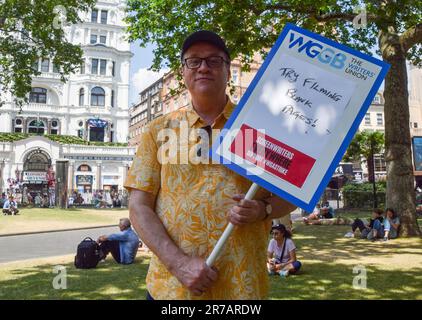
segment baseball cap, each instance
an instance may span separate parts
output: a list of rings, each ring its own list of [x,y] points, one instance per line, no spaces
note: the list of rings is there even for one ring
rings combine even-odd
[[[206,42],[211,44],[225,52],[229,58],[230,60],[230,54],[228,49],[224,41],[220,36],[215,33],[211,31],[205,30],[202,30],[195,32],[188,36],[183,43],[182,48],[181,54],[181,58],[182,58],[184,54],[190,47],[196,43],[201,42]]]

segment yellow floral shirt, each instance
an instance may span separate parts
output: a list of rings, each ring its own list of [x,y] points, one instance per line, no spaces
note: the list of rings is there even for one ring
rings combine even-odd
[[[126,189],[137,189],[152,193],[157,197],[155,211],[161,220],[172,240],[188,255],[207,258],[227,225],[227,213],[236,203],[231,196],[241,193],[246,194],[250,186],[251,182],[220,164],[212,164],[212,160],[198,163],[198,135],[195,130],[207,125],[190,106],[158,118],[151,122],[146,131],[142,134],[139,146],[125,184]],[[170,273],[156,256],[152,256],[146,281],[148,290],[154,299],[266,299],[268,292],[268,279],[265,263],[268,237],[271,225],[269,220],[253,223],[235,228],[215,264],[219,277],[214,286],[199,297],[194,296]],[[234,108],[233,104],[229,101],[221,115],[215,121],[212,129],[222,129]],[[270,195],[266,190],[261,189],[255,198],[259,199]],[[177,152],[168,149],[178,145]],[[186,158],[194,160],[186,163]]]

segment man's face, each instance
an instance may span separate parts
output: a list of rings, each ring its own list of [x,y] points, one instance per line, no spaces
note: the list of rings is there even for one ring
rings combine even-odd
[[[204,42],[200,42],[191,46],[184,54],[182,71],[185,84],[193,98],[203,95],[213,97],[218,97],[221,95],[225,95],[227,84],[230,77],[230,64],[223,62],[222,67],[210,68],[204,60],[197,69],[190,69],[186,66],[185,61],[186,58],[197,58],[220,57],[227,61],[229,61],[225,53],[211,44]]]
[[[120,231],[123,231],[125,229],[124,225],[120,222],[119,223],[119,227]]]

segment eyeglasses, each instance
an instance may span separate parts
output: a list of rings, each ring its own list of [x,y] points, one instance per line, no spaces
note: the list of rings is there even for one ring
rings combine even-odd
[[[182,65],[186,65],[188,69],[197,69],[202,65],[202,61],[205,60],[206,63],[209,68],[215,69],[219,68],[223,65],[224,61],[226,63],[230,63],[222,57],[218,56],[209,56],[211,57],[202,58],[196,57],[188,58],[184,59],[184,64]]]

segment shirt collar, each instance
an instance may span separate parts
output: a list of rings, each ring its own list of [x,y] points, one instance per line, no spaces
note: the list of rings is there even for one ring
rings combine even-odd
[[[192,103],[190,102],[188,106],[186,108],[187,112],[187,116],[189,124],[189,127],[193,127],[194,124],[201,119],[193,107]],[[227,120],[229,118],[233,111],[235,106],[231,101],[232,100],[228,99],[223,111],[215,120],[216,121],[223,115],[226,119]]]

